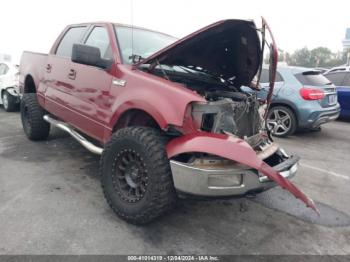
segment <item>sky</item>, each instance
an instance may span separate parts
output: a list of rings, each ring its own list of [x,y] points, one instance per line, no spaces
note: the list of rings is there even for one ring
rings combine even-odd
[[[18,63],[21,53],[25,50],[47,53],[58,35],[67,24],[96,21],[109,21],[135,25],[163,32],[178,37],[182,37],[200,28],[219,20],[232,18],[245,19],[254,19],[260,27],[260,17],[264,16],[271,28],[279,48],[290,52],[303,47],[314,48],[320,46],[326,46],[335,52],[342,49],[341,41],[345,36],[345,29],[350,26],[350,0],[321,1],[311,0],[240,0],[214,0],[210,1],[202,0],[102,0],[95,1],[87,0],[62,0],[58,1],[42,0],[10,0],[1,2],[0,17],[0,53],[12,54],[14,62]]]

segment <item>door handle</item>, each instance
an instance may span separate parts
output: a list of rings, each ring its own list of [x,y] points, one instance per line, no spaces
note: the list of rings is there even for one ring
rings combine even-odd
[[[51,64],[47,64],[46,67],[46,72],[50,73],[52,68]]]
[[[70,69],[68,76],[68,78],[69,78],[73,80],[76,78],[76,71],[74,69]]]

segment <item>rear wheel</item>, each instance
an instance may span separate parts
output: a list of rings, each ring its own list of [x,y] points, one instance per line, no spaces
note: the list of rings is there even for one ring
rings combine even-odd
[[[16,110],[17,106],[17,98],[13,96],[7,91],[5,90],[2,95],[3,106],[5,111],[10,112],[12,112]]]
[[[176,193],[174,188],[169,160],[166,153],[164,139],[158,131],[152,128],[146,127],[127,127],[116,132],[106,145],[102,155],[100,168],[102,185],[105,197],[108,203],[117,215],[128,222],[135,224],[143,224],[147,223],[171,209],[176,199]]]
[[[286,137],[293,134],[295,131],[297,127],[297,123],[295,115],[293,111],[287,107],[283,106],[276,106],[269,109],[267,120],[267,127],[275,137]]]
[[[50,130],[50,124],[46,122],[43,118],[45,112],[38,102],[37,97],[35,93],[28,93],[23,96],[21,103],[21,117],[23,129],[27,137],[31,140],[35,141],[40,140],[44,140],[48,138]]]

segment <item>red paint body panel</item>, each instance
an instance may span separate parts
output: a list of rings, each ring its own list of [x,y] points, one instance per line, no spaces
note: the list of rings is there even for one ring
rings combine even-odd
[[[170,125],[177,126],[182,126],[183,124],[185,111],[189,102],[203,102],[207,101],[203,97],[179,84],[171,82],[162,78],[138,70],[134,70],[128,65],[118,65],[118,70],[117,74],[118,78],[126,80],[126,86],[122,87],[114,86],[111,90],[111,99],[114,101],[111,107],[111,111],[115,112],[109,122],[109,126],[114,126],[121,115],[128,110],[133,109],[140,109],[146,112],[153,117],[161,128],[165,128]]]
[[[216,155],[246,165],[259,171],[282,187],[290,192],[297,198],[301,199],[307,206],[313,208],[318,214],[318,211],[313,201],[302,192],[293,184],[282,176],[275,170],[273,168],[257,157],[256,153],[244,140],[223,134],[217,134],[202,132],[197,132],[174,139],[167,144],[167,149],[168,157],[171,158],[182,153],[197,152],[201,152]]]

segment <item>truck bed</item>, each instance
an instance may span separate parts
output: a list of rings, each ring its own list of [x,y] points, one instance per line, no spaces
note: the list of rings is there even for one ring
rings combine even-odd
[[[20,68],[20,76],[19,80],[20,92],[22,95],[24,92],[24,85],[27,77],[30,76],[34,82],[36,87],[40,88],[40,80],[43,79],[45,73],[47,62],[48,54],[39,53],[27,51],[24,51],[21,57]],[[28,78],[27,81],[29,81]]]

